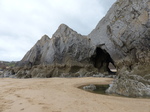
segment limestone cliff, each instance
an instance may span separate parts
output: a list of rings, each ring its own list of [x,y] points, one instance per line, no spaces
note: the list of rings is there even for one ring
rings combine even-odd
[[[115,93],[127,96],[150,96],[150,1],[148,0],[117,0],[115,4],[111,7],[106,16],[100,21],[96,27],[88,36],[90,38],[94,45],[104,44],[102,45],[103,49],[105,49],[110,55],[115,62],[118,70],[118,75],[119,75],[118,79],[115,80],[113,84],[107,91],[109,93]]]
[[[109,93],[116,93],[121,95],[130,96],[150,96],[150,0],[117,0],[110,9],[104,18],[100,21],[96,27],[88,36],[84,36],[77,33],[67,26],[63,24],[61,25],[51,38],[45,35],[33,47],[24,57],[17,65],[13,70],[13,73],[18,77],[22,77],[26,78],[31,77],[45,77],[68,76],[90,76],[94,74],[103,73],[105,72],[112,73],[108,67],[109,63],[111,63],[118,68],[118,77],[113,83],[107,91]]]
[[[53,35],[51,39],[48,36],[44,35],[33,47],[24,57],[18,64],[19,66],[21,65],[25,66],[23,65],[28,63],[33,65],[46,64],[53,64],[55,63],[60,64],[67,63],[71,64],[70,61],[74,62],[77,61],[77,62],[86,61],[90,54],[91,46],[91,41],[85,36],[83,36],[74,31],[70,28],[67,26],[63,24],[61,24],[58,29]]]
[[[77,76],[75,77],[84,76],[93,76],[94,74],[98,74],[101,72],[111,73],[110,69],[109,68],[109,63],[110,63],[114,64],[113,60],[112,60],[110,55],[104,50],[99,47],[101,46],[93,46],[93,44],[91,44],[91,39],[86,36],[79,34],[67,26],[68,25],[61,24],[58,29],[53,35],[51,39],[49,37],[45,35],[31,48],[13,70],[15,72],[15,76],[19,77],[20,78],[41,77],[70,77]]]
[[[45,35],[31,48],[29,52],[27,52],[23,59],[18,63],[16,68],[14,69],[16,73],[16,76],[21,78],[22,77],[28,78],[29,77],[48,77],[67,76],[65,77],[72,76],[77,76],[84,75],[88,73],[89,72],[87,71],[92,72],[87,68],[91,66],[89,62],[89,59],[92,48],[91,47],[91,43],[90,39],[87,38],[87,36],[83,36],[74,31],[66,25],[62,24],[61,24],[57,30],[50,39],[49,37]],[[81,75],[80,71],[81,72],[83,73]]]
[[[98,45],[103,44],[103,48],[109,53],[114,60],[122,59],[130,55],[135,56],[134,58],[139,59],[133,61],[143,61],[139,58],[141,52],[149,50],[150,46],[149,42],[150,36],[149,38],[150,18],[150,1],[148,0],[117,0],[114,4],[110,9],[104,18],[100,21],[96,27],[88,36],[91,40],[94,45]],[[149,56],[148,52],[147,52],[146,56]]]

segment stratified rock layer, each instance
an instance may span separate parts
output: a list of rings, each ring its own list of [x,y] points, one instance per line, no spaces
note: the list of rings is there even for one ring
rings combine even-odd
[[[44,35],[31,49],[17,65],[18,69],[16,68],[15,72],[17,77],[57,77],[61,76],[63,77],[78,76],[82,76],[82,75],[86,76],[88,72],[92,72],[90,68],[93,70],[94,67],[89,63],[89,59],[91,51],[91,41],[85,36],[83,36],[74,31],[70,28],[67,26],[63,24],[61,24],[58,29],[53,35],[52,38],[47,37],[49,36]],[[23,68],[19,70],[18,70],[21,66]],[[94,72],[97,72],[96,68]]]
[[[150,32],[150,1],[148,0],[117,0],[117,1],[110,9],[105,17],[100,21],[96,27],[88,36],[91,40],[94,45],[102,45],[102,46],[111,56],[114,60],[117,60],[125,58],[132,55],[135,60],[133,61],[141,61],[139,62],[146,61],[150,61],[145,58],[143,61],[141,58],[142,53],[145,53],[142,55],[148,55],[145,57],[148,57],[150,55],[148,51],[149,51],[150,47],[149,40],[150,42],[150,36],[149,38]]]
[[[89,57],[91,48],[90,39],[89,39],[85,36],[83,36],[74,31],[66,25],[62,24],[63,25],[60,25],[58,29],[53,35],[51,39],[48,36],[44,35],[35,45],[24,57],[19,63],[18,65],[20,66],[25,65],[28,63],[33,65],[46,64],[52,64],[56,63],[58,64],[62,64],[66,63],[71,64],[71,61],[72,62],[76,62],[76,61],[80,62],[88,59]],[[73,64],[75,63],[72,63]]]
[[[99,44],[103,45],[102,47],[107,51],[115,62],[118,70],[118,75],[119,75],[118,79],[115,80],[113,84],[107,91],[109,93],[115,93],[128,96],[150,96],[150,81],[148,76],[150,75],[150,1],[148,0],[117,0],[117,1],[111,8],[108,12],[106,16],[101,20],[94,30],[90,33],[88,37],[90,38],[94,45],[99,45]],[[130,78],[133,76],[137,77],[140,79],[138,80],[135,78]],[[140,81],[143,80],[145,81]]]
[[[52,38],[49,38],[49,37],[45,35],[32,47],[30,51],[28,51],[22,60],[18,63],[16,68],[14,68],[15,76],[20,77],[18,78],[43,77],[72,77],[89,76],[93,76],[94,74],[98,75],[100,71],[101,72],[104,72],[111,73],[110,69],[108,67],[110,62],[111,63],[115,64],[114,63],[109,54],[104,50],[99,47],[93,46],[91,43],[91,39],[86,36],[77,33],[67,26],[63,24],[61,24],[56,32],[53,34]]]

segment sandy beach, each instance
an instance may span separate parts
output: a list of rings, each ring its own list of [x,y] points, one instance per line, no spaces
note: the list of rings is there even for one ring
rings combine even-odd
[[[119,97],[103,95],[91,93],[77,88],[78,87],[82,85],[89,84],[108,84],[112,82],[112,79],[108,78],[94,78],[90,77],[92,78],[60,78],[38,79],[12,79],[6,78],[0,79],[0,112],[150,112],[150,99],[132,98]]]

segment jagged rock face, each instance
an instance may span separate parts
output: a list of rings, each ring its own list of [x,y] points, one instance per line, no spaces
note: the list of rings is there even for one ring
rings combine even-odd
[[[46,64],[52,64],[56,63],[60,64],[65,63],[71,63],[68,61],[74,61],[80,62],[85,60],[88,58],[89,58],[91,48],[90,39],[89,39],[85,36],[83,36],[74,31],[67,26],[63,24],[58,28],[58,29],[53,35],[51,39],[47,36],[46,35],[41,38],[35,45],[24,57],[20,62],[19,65],[23,65],[29,63],[33,65]]]
[[[150,81],[148,77],[145,77],[150,75],[150,21],[150,1],[148,0],[117,0],[117,1],[111,8],[108,12],[106,16],[102,19],[96,27],[88,36],[90,38],[94,45],[102,45],[102,48],[106,50],[110,55],[115,62],[118,69],[118,73],[119,77],[109,89],[107,92],[111,93],[115,93],[128,96],[143,96],[145,95],[150,96],[150,90],[149,81]],[[136,79],[131,79],[132,74],[133,75],[139,77],[141,77],[141,80],[146,80],[142,82]],[[141,85],[145,85],[143,86],[135,86],[136,84]],[[128,87],[130,84],[130,88]]]
[[[58,29],[53,35],[51,39],[48,36],[44,35],[31,49],[17,65],[18,69],[17,67],[15,70],[17,77],[49,77],[64,76],[68,77],[73,76],[81,76],[86,74],[86,76],[94,71],[94,70],[97,71],[98,70],[94,69],[93,70],[94,66],[90,65],[89,60],[90,62],[90,56],[93,51],[91,45],[91,41],[85,36],[83,36],[74,31],[66,25],[62,24],[63,25],[60,25]],[[18,68],[22,67],[22,69]]]
[[[35,44],[36,45],[32,47],[30,51],[28,51],[21,61],[18,63],[18,66],[22,66],[27,65],[29,66],[36,65],[40,64],[43,60],[44,62],[43,56],[41,55],[45,55],[44,52],[47,51],[48,46],[52,45],[51,44],[50,39],[48,36],[44,35],[41,39],[42,40],[37,40],[39,41]],[[51,49],[52,54],[53,52],[53,50]]]
[[[54,60],[55,58],[54,62],[62,64],[63,63],[70,63],[70,61],[73,62],[77,62],[75,61],[80,62],[87,61],[87,58],[89,58],[92,48],[91,50],[91,43],[90,39],[87,38],[87,36],[83,36],[74,31],[65,25],[60,25],[60,26],[56,32],[54,34],[52,39],[55,53],[54,56]]]
[[[60,25],[58,29],[53,35],[51,39],[48,36],[44,35],[31,49],[17,65],[17,66],[14,70],[16,74],[16,76],[21,78],[22,77],[28,78],[33,77],[58,77],[62,76],[66,77],[77,76],[75,77],[82,76],[90,76],[95,74],[99,74],[99,72],[111,72],[109,68],[108,68],[110,61],[113,65],[114,63],[109,54],[98,46],[93,46],[93,44],[91,44],[91,39],[86,36],[81,35],[74,31],[66,25],[62,24],[63,25]]]
[[[149,34],[150,30],[150,1],[148,0],[118,0],[110,9],[105,17],[100,21],[96,27],[88,36],[90,38],[94,45],[102,45],[102,46],[111,56],[114,60],[116,60],[124,58],[130,55],[131,53],[132,57],[134,55],[137,59],[138,57],[138,61],[143,61],[139,58],[140,56],[141,51],[146,50],[146,51],[150,50],[150,46],[149,42],[150,40]],[[145,54],[148,55],[149,57],[149,54]]]
[[[74,31],[66,25],[62,24],[63,25],[60,25],[58,29],[53,35],[51,39],[48,36],[44,35],[31,49],[17,65],[17,66],[14,70],[16,74],[16,76],[20,78],[25,77],[23,78],[38,77],[58,77],[63,76],[61,77],[66,77],[77,76],[75,77],[82,76],[90,76],[96,74],[100,72],[109,72],[108,63],[111,62],[113,63],[109,54],[105,52],[100,48],[97,51],[95,46],[92,46],[91,41],[87,36],[83,36]],[[105,58],[101,59],[97,55],[106,56]]]

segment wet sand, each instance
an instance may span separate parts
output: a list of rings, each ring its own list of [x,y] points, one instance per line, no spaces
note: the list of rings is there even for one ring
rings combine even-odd
[[[60,78],[38,79],[10,79],[8,78],[0,79],[0,112],[150,112],[150,99],[143,99],[137,98],[139,99],[131,98],[119,97],[103,95],[87,92],[77,88],[78,87],[82,85],[89,84],[108,84],[112,82],[112,79],[108,78],[94,78],[90,77],[92,78]]]

